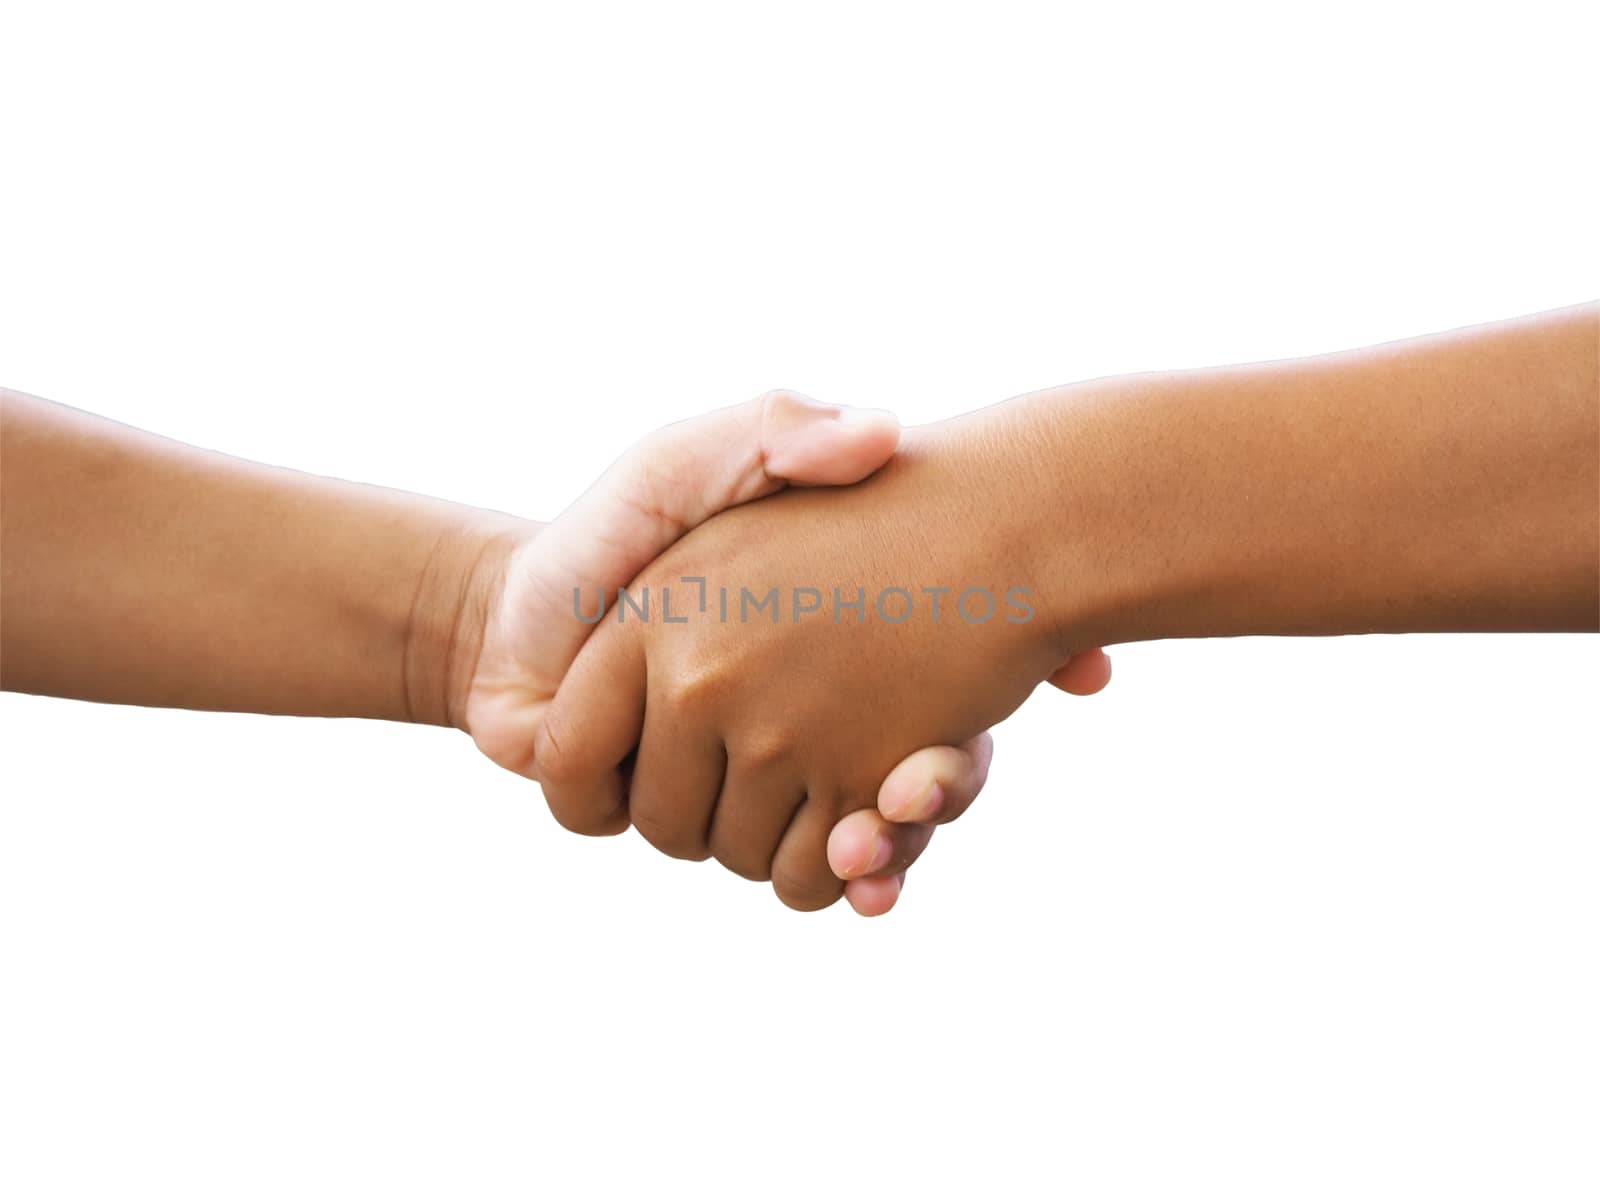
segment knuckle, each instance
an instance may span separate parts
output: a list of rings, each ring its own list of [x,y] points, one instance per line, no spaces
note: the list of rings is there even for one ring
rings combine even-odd
[[[723,686],[722,672],[711,666],[687,666],[674,670],[662,686],[662,699],[675,712],[688,720],[710,715]]]
[[[626,822],[621,820],[620,815],[613,813],[601,814],[562,803],[560,799],[546,792],[547,804],[555,820],[567,831],[584,836],[595,837],[609,836],[626,828]]]
[[[575,739],[557,731],[553,724],[546,722],[536,732],[534,742],[534,776],[538,781],[552,816],[565,830],[585,836],[611,836],[627,827],[626,814],[596,797],[597,788],[603,797],[604,777],[575,753],[579,744]]]
[[[791,389],[778,388],[767,390],[749,403],[755,414],[756,435],[758,443],[763,449],[763,466],[765,450],[784,429],[794,423],[797,413],[806,406],[806,398]]]
[[[640,834],[653,848],[670,857],[699,862],[709,855],[701,837],[670,814],[645,808],[634,810],[631,815],[633,824]]]
[[[772,887],[778,897],[786,906],[799,911],[816,911],[830,906],[843,895],[844,884],[827,870],[811,871],[789,867],[780,861],[773,864],[771,876]]]
[[[775,729],[748,733],[739,743],[737,757],[742,766],[752,773],[760,774],[774,771],[784,766],[791,756],[793,747],[790,735],[786,730]]]
[[[803,402],[802,395],[791,388],[780,387],[766,390],[754,398],[751,403],[764,420],[774,414],[775,411],[787,406],[792,406]]]
[[[585,768],[577,753],[580,744],[573,730],[559,730],[556,722],[547,718],[535,732],[533,755],[535,773],[540,782],[560,786],[579,782],[585,776]]]
[[[766,882],[771,879],[772,863],[770,854],[761,854],[747,848],[713,841],[711,852],[721,866],[744,879],[754,882]]]

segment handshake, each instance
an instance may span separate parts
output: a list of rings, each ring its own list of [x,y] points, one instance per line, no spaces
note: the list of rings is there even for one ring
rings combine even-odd
[[[496,764],[539,782],[558,822],[574,832],[606,836],[632,827],[673,858],[714,859],[746,879],[770,881],[779,899],[798,910],[822,909],[843,895],[864,916],[887,912],[937,824],[959,817],[983,786],[992,746],[986,727],[1010,713],[1041,680],[1082,695],[1105,686],[1110,663],[1098,649],[1065,646],[1038,603],[1039,570],[997,520],[1017,461],[986,461],[1006,449],[957,426],[902,434],[888,413],[830,408],[791,392],[772,391],[746,404],[661,429],[628,452],[592,489],[548,527],[504,529],[486,539],[460,629],[448,714]]]
[[[423,722],[461,727],[494,763],[538,782],[562,826],[596,836],[634,828],[672,857],[716,860],[804,910],[846,898],[863,915],[887,912],[936,825],[961,815],[983,785],[992,748],[987,732],[1042,683],[1089,695],[1110,678],[1103,646],[1159,638],[1426,631],[1594,630],[1600,622],[1599,309],[1592,305],[1373,349],[1283,363],[1101,380],[1040,392],[904,434],[887,414],[833,409],[783,391],[652,434],[552,524],[265,466],[195,449],[4,390],[0,652],[6,689],[118,703]]]

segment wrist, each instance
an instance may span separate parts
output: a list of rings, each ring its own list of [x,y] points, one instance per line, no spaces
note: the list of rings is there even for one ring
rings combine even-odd
[[[957,543],[951,554],[968,582],[1001,597],[1018,639],[1047,675],[1067,659],[1071,651],[1094,643],[1073,644],[1074,625],[1080,615],[1081,591],[1073,569],[1062,560],[1073,552],[1070,538],[1064,534],[1072,519],[1072,504],[1062,496],[1063,456],[1071,447],[1058,444],[1053,412],[1066,389],[1024,396],[927,427],[906,430],[897,459],[885,471],[920,457],[936,462],[942,482],[925,507],[932,526]]]
[[[488,616],[503,590],[507,564],[516,548],[536,532],[538,524],[499,513],[473,512],[438,535],[418,572],[405,633],[401,674],[406,717],[413,722],[465,729],[466,695],[481,652]]]
[[[1196,449],[1185,415],[1194,413],[1194,378],[1177,374],[1151,374],[1096,380],[1049,389],[1012,400],[993,411],[1013,430],[1019,469],[1007,507],[1017,523],[1022,557],[1040,595],[1041,634],[1061,658],[1088,648],[1183,634],[1191,605],[1213,585],[1221,560],[1207,551],[1191,520]]]

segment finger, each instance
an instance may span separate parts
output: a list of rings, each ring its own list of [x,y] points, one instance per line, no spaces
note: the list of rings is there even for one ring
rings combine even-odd
[[[863,809],[848,814],[839,821],[830,832],[827,844],[827,857],[830,869],[837,876],[846,881],[872,876],[883,877],[897,875],[912,865],[925,849],[933,836],[934,826],[926,824],[897,824],[889,822],[875,809]]]
[[[946,823],[959,817],[973,802],[985,784],[993,753],[993,741],[990,733],[983,733],[958,747],[931,747],[915,752],[893,769],[880,787],[878,798],[878,810],[887,820],[899,823]]]
[[[722,787],[727,758],[721,738],[702,723],[688,720],[684,709],[654,695],[647,702],[641,738],[628,785],[628,815],[634,827],[655,848],[672,857],[699,861],[709,856],[708,841],[714,810]]]
[[[731,757],[711,823],[710,850],[719,863],[740,876],[757,881],[770,880],[777,849],[805,798],[803,783],[788,769],[779,764],[765,763],[735,754]]]
[[[1049,682],[1056,687],[1069,693],[1082,696],[1092,695],[1103,689],[1111,679],[1111,661],[1103,649],[1093,648],[1072,655],[1065,664],[1049,677]]]
[[[857,914],[866,917],[880,916],[892,910],[904,886],[905,874],[896,875],[852,880],[845,884],[845,898]]]
[[[771,872],[772,886],[779,899],[789,907],[802,911],[815,911],[831,905],[843,894],[844,883],[832,873],[827,863],[827,843],[837,809],[808,798],[800,807],[784,833],[773,860]]]
[[[782,390],[767,393],[755,402],[763,408],[760,441],[764,458],[761,471],[767,480],[809,485],[841,485],[859,482],[885,464],[897,448],[901,431],[896,416],[883,410],[849,408],[824,405],[798,393]],[[744,486],[757,486],[755,494],[728,501],[736,504],[766,493],[766,489],[754,478],[746,478]]]
[[[621,765],[638,744],[645,713],[646,665],[641,640],[626,626],[608,624],[595,632],[561,682],[534,740],[534,770],[553,815],[566,829],[595,836],[620,832],[628,826],[627,789]]]

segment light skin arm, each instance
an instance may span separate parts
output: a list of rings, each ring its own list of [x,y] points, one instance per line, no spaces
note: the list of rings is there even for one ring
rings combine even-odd
[[[0,392],[0,648],[4,687],[14,690],[116,703],[450,724],[451,675],[472,665],[452,655],[510,547],[538,533],[538,523],[410,494],[290,471],[205,451],[21,393]]]
[[[1096,381],[1036,394],[905,435],[895,462],[861,486],[833,493],[792,493],[716,518],[676,545],[639,580],[640,587],[697,574],[760,592],[770,585],[859,588],[1029,589],[1032,621],[931,621],[926,600],[905,622],[835,620],[829,612],[768,624],[608,625],[587,644],[550,709],[540,763],[548,801],[573,822],[602,822],[615,803],[617,763],[633,754],[629,803],[636,826],[669,853],[715,852],[743,872],[770,875],[783,900],[801,909],[828,905],[839,893],[817,870],[829,858],[849,877],[862,842],[847,814],[880,803],[891,818],[937,821],[928,795],[878,788],[898,758],[921,744],[958,741],[1004,718],[1077,649],[1154,638],[1445,630],[1595,630],[1600,623],[1600,309],[1590,306],[1403,343],[1302,361]],[[763,829],[762,854],[721,846],[722,830]]]

